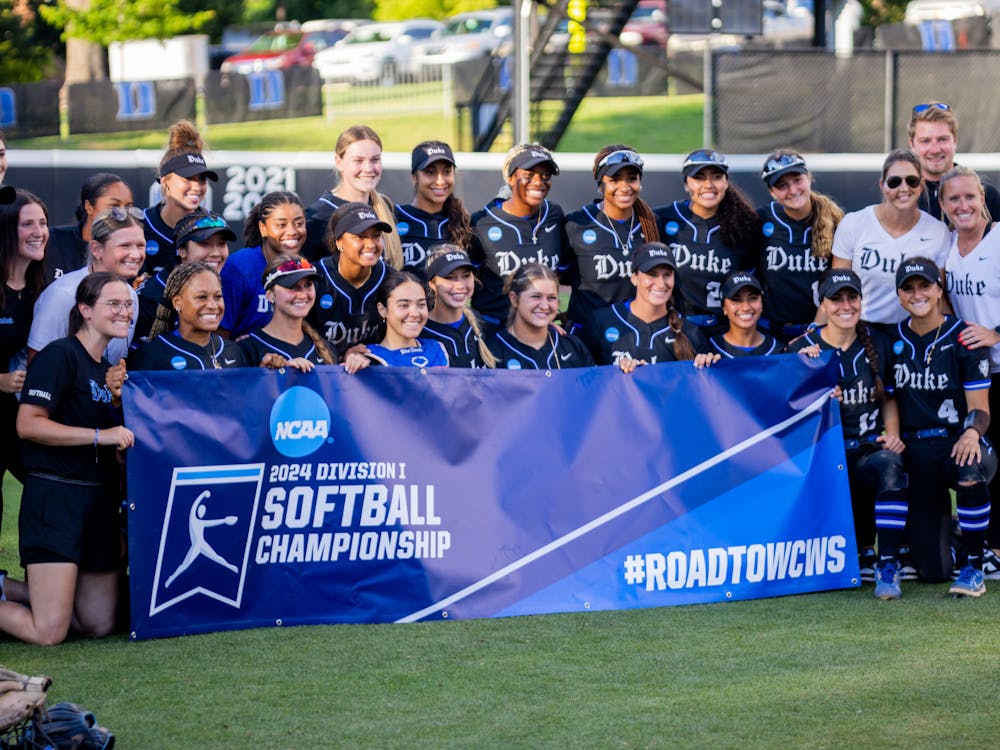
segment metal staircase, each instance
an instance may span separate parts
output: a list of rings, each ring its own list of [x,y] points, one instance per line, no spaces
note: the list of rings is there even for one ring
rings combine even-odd
[[[581,22],[570,19],[571,0],[555,0],[538,24],[530,56],[530,127],[532,139],[551,149],[555,149],[576,111],[598,76],[626,23],[638,5],[638,0],[591,0],[586,7],[586,16]],[[470,107],[474,124],[474,151],[489,151],[510,123],[513,101],[511,57],[494,57],[472,94]]]

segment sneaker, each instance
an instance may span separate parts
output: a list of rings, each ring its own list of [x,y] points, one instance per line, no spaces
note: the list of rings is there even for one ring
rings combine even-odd
[[[983,576],[985,580],[1000,580],[1000,557],[988,546],[984,548],[983,561]]]
[[[909,549],[906,545],[899,549],[898,557],[900,568],[900,575],[902,580],[918,580],[918,574],[916,569],[912,562]]]
[[[879,561],[875,569],[875,580],[874,597],[883,600],[901,599],[900,572],[900,565],[893,557]]]
[[[961,571],[959,578],[950,586],[949,593],[955,597],[981,597],[986,591],[983,576],[983,572],[971,565],[966,565]]]
[[[878,559],[876,553],[870,548],[864,550],[859,556],[860,580],[864,583],[873,583],[875,580],[875,568]]]

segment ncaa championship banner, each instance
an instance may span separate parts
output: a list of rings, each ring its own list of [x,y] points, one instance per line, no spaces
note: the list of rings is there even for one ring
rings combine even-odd
[[[327,623],[400,622],[658,606],[774,596],[856,586],[859,578],[838,408],[828,396],[838,376],[833,359],[786,355],[724,362],[699,372],[688,362],[641,367],[629,376],[610,366],[546,372],[371,367],[352,377],[338,367],[318,367],[310,374],[246,368],[217,372],[131,372],[124,393],[126,421],[137,437],[128,457],[132,637],[138,639],[240,628]]]

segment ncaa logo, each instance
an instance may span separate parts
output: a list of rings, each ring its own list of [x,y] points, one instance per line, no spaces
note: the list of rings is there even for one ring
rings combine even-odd
[[[319,304],[322,309],[330,309],[333,304],[333,297],[329,294],[323,294],[320,299]]]
[[[300,386],[294,386],[277,398],[270,413],[270,434],[275,447],[282,455],[293,458],[306,456],[316,451],[328,439],[330,427],[330,413],[321,396],[311,389]]]
[[[408,234],[410,228],[408,223],[404,221],[405,222],[398,222],[396,226],[398,233],[402,236]]]
[[[604,336],[607,341],[612,343],[616,342],[620,338],[620,334],[619,330],[615,327],[610,327],[605,330]]]
[[[894,354],[898,355],[902,353],[904,349],[904,345],[901,340],[897,340],[893,346],[893,350]]]
[[[665,224],[665,230],[667,234],[673,236],[677,234],[679,230],[679,226],[677,222],[674,221],[670,221]]]
[[[773,222],[765,222],[762,227],[762,232],[765,237],[771,237],[774,233],[775,228]]]
[[[499,227],[490,227],[487,233],[488,238],[492,241],[495,242],[500,240],[502,236],[502,231]]]
[[[179,355],[174,357],[169,361],[174,370],[184,370],[187,366],[187,362],[185,358]]]
[[[596,242],[597,238],[596,232],[592,229],[588,229],[583,232],[582,237],[583,241],[587,244],[592,244]]]
[[[505,364],[506,369],[515,370],[519,370],[523,368],[519,360],[515,359],[509,359]]]
[[[154,240],[148,240],[146,243],[146,256],[155,256],[159,251],[159,244]]]

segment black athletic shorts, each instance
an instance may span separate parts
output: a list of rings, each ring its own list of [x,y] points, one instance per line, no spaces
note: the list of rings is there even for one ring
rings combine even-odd
[[[41,563],[68,562],[77,564],[81,572],[110,572],[119,568],[120,542],[117,495],[112,486],[77,482],[47,475],[29,474],[25,480],[22,496],[19,521],[19,545],[22,566]]]

